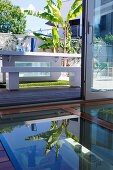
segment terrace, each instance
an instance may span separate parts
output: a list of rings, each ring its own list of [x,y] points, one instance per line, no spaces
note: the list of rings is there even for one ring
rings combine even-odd
[[[5,88],[0,88],[0,169],[33,170],[82,170],[109,170],[113,169],[113,164],[112,160],[113,154],[113,88],[113,34],[112,0],[108,2],[92,0],[83,1],[83,12],[76,18],[70,19],[69,23],[64,22],[74,11],[73,16],[78,14],[79,9],[76,5],[78,4],[81,6],[82,1],[79,1],[69,0],[63,2],[63,8],[67,11],[70,6],[72,11],[68,17],[62,12],[63,16],[63,20],[58,18],[59,24],[55,22],[60,12],[62,1],[56,1],[57,5],[54,9],[54,2],[47,1],[48,5],[44,8],[49,15],[51,11],[55,12],[55,16],[53,24],[48,18],[48,23],[52,23],[52,36],[43,35],[35,32],[34,35],[29,35],[1,33],[0,52],[0,86]],[[43,13],[34,13],[30,11],[25,11],[32,15],[43,16]],[[82,51],[81,48],[81,39],[71,39],[78,35],[82,36]],[[75,35],[72,37],[68,24],[72,25],[71,29]],[[64,34],[58,29],[60,24],[63,28]],[[81,30],[80,26],[83,20],[83,26]],[[58,35],[64,35],[64,37],[58,37]],[[72,24],[77,23],[77,27]],[[84,16],[82,21],[81,16]],[[72,9],[76,6],[76,9]],[[40,25],[43,23],[40,21]],[[74,2],[74,7],[72,4]],[[57,8],[57,17],[56,15]]]
[[[4,68],[11,68],[15,67],[20,69],[19,82],[28,82],[42,82],[46,84],[47,81],[51,83],[51,82],[55,82],[59,80],[59,84],[61,80],[66,80],[67,84],[69,83],[69,85],[65,85],[53,86],[41,86],[35,87],[29,86],[25,88],[17,88],[18,91],[9,91],[4,88],[1,89],[1,105],[5,104],[15,104],[31,102],[31,103],[35,102],[43,102],[54,101],[67,100],[71,99],[72,100],[76,98],[80,99],[80,88],[81,84],[80,79],[81,76],[80,67],[69,67],[63,67],[62,65],[63,61],[67,61],[67,57],[70,62],[73,62],[73,60],[80,61],[80,57],[82,57],[78,54],[69,54],[65,55],[62,53],[55,53],[33,52],[14,52],[2,51],[1,54],[1,67]],[[2,73],[1,78],[2,82],[4,83],[10,79],[8,74]],[[24,65],[28,65],[28,67],[23,66],[23,70],[24,68],[28,68],[27,72],[22,71],[22,65],[24,62]],[[68,75],[67,73],[69,69],[73,69],[75,73]],[[14,79],[14,73],[13,75],[12,85],[13,87],[16,83],[17,79]],[[33,73],[32,73],[31,69],[42,69],[38,71]],[[10,87],[6,88],[10,90],[15,90],[15,87],[9,88]],[[36,66],[40,66],[40,62],[42,64],[40,68]],[[49,71],[44,71],[44,69],[49,69]],[[64,70],[58,71],[61,69],[66,69],[63,71]],[[12,94],[12,98],[10,98],[11,93]],[[34,66],[30,65],[34,63]],[[66,73],[61,73],[62,71]],[[28,72],[30,71],[31,73]]]

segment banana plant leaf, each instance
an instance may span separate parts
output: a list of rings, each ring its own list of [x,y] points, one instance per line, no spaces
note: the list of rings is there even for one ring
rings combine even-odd
[[[44,133],[39,134],[32,136],[26,137],[25,140],[42,140],[42,139],[46,141],[47,143],[50,137],[55,135],[59,133],[60,131],[61,133],[61,129],[62,127],[57,128],[59,129],[52,129],[51,131],[51,129],[48,131]]]
[[[59,36],[57,31],[57,27],[52,27],[52,33],[53,39],[54,47],[57,48],[59,44]]]
[[[53,22],[57,22],[58,24],[58,19],[54,17],[55,16],[47,12],[34,11],[30,10],[24,10],[24,11],[26,14],[35,16],[43,19],[47,19],[49,21]]]
[[[66,130],[65,131],[66,138],[72,138],[74,141],[79,142],[79,139],[74,135],[72,135],[74,134]]]
[[[76,1],[72,4],[71,9],[71,11],[75,10],[82,2],[82,0],[74,0]]]
[[[53,43],[53,38],[51,37],[49,37],[45,35],[38,33],[33,33],[35,36],[39,38],[48,43]]]
[[[45,154],[46,154],[50,151],[51,151],[52,148],[58,143],[59,139],[59,138],[61,135],[62,130],[63,129],[59,128],[56,133],[52,134],[52,136],[50,136],[46,145]]]
[[[53,121],[52,120],[50,129],[52,130],[53,129],[57,129],[57,121]]]
[[[69,20],[73,19],[79,15],[82,11],[82,0],[75,0],[71,7],[71,9],[70,9],[68,14],[67,17],[66,21],[68,24]]]
[[[59,150],[61,147],[61,146],[57,141],[56,146],[56,160],[57,160],[59,152]]]
[[[46,43],[48,44],[44,44],[38,47],[38,49],[49,49],[54,47],[53,42],[52,44],[50,43]]]
[[[38,49],[53,49],[54,48],[53,39],[52,37],[49,37],[45,35],[38,33],[33,33],[34,35],[45,42],[46,42],[46,43],[38,47]]]
[[[39,134],[32,136],[26,137],[25,140],[45,140],[47,142],[45,152],[46,155],[50,152],[52,148],[56,145],[56,158],[57,160],[59,149],[60,149],[60,145],[58,144],[59,138],[61,135],[63,126],[62,125],[58,128],[56,128],[56,124],[55,122],[53,127],[52,125],[53,128],[48,131],[44,133]],[[54,128],[55,126],[55,130]]]
[[[82,11],[82,3],[79,7],[74,10],[70,18],[68,19],[71,20],[77,17]]]
[[[54,4],[52,4],[50,0],[47,0],[47,2],[49,6],[51,9],[51,14],[56,18],[57,18],[58,23],[62,25],[63,27],[64,25],[63,18],[62,18],[59,8]]]
[[[49,5],[48,5],[44,7],[44,10],[46,10],[46,12],[51,13],[51,9],[50,9]]]
[[[32,136],[26,137],[25,140],[45,140],[47,142],[45,150],[45,155],[46,153],[47,155],[56,144],[56,159],[57,159],[59,151],[59,150],[61,146],[59,142],[59,139],[62,133],[63,128],[66,136],[66,138],[71,138],[78,142],[79,142],[78,138],[70,132],[67,131],[68,126],[69,124],[69,120],[62,120],[62,124],[58,127],[57,126],[57,121],[52,121],[51,126],[49,131],[39,134]]]
[[[57,0],[57,8],[60,10],[62,7],[62,1],[61,0]]]
[[[61,0],[57,0],[57,7],[60,11],[60,8],[62,8],[62,4]],[[46,9],[48,13],[51,13],[51,9],[50,9],[49,5],[48,5],[44,7],[44,11]],[[54,5],[55,5],[54,1],[50,0],[50,3]]]

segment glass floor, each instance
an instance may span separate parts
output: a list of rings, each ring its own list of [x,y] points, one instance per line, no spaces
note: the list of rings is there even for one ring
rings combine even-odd
[[[81,112],[83,112],[87,114],[100,119],[110,123],[113,123],[113,103],[109,103],[111,104],[103,104],[95,105],[91,106],[93,105],[89,106],[82,106],[81,108]]]
[[[109,170],[113,170],[113,132],[96,124],[90,122],[84,119],[70,113],[62,109],[61,109],[27,113],[15,114],[11,115],[1,116],[0,121],[0,140],[13,166],[17,170],[52,170]],[[88,114],[92,114],[91,107],[88,111]]]

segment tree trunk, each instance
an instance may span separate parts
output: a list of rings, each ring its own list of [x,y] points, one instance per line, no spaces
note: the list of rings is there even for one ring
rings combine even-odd
[[[46,48],[43,48],[43,52],[46,52]]]
[[[56,53],[56,49],[55,48],[53,49],[54,53]]]
[[[66,49],[66,44],[67,36],[66,38],[67,35],[66,31],[67,33],[66,29],[67,30],[65,26],[64,31],[64,52],[65,54],[67,50]]]

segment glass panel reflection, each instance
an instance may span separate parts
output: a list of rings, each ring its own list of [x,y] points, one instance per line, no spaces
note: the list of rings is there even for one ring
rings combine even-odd
[[[84,120],[77,117],[75,118],[70,118],[64,119],[64,117],[60,117],[60,121],[58,117],[51,121],[47,119],[51,117],[39,119],[34,118],[24,117],[24,119],[18,118],[18,120],[14,118],[15,121],[5,121],[5,115],[4,117],[3,123],[0,124],[0,139],[14,166],[16,170],[20,169],[27,170],[35,169],[44,170],[79,170],[111,170],[113,167],[112,159],[113,155],[113,132]]]
[[[113,0],[95,0],[94,16],[93,31],[93,63],[92,67],[93,71],[92,86],[92,91],[102,91],[113,90],[113,10],[112,8],[113,4]]]
[[[85,106],[81,107],[81,111],[85,113],[98,118],[102,120],[106,121],[110,123],[113,123],[113,104],[102,104],[104,105],[100,104],[102,105],[89,106]]]

